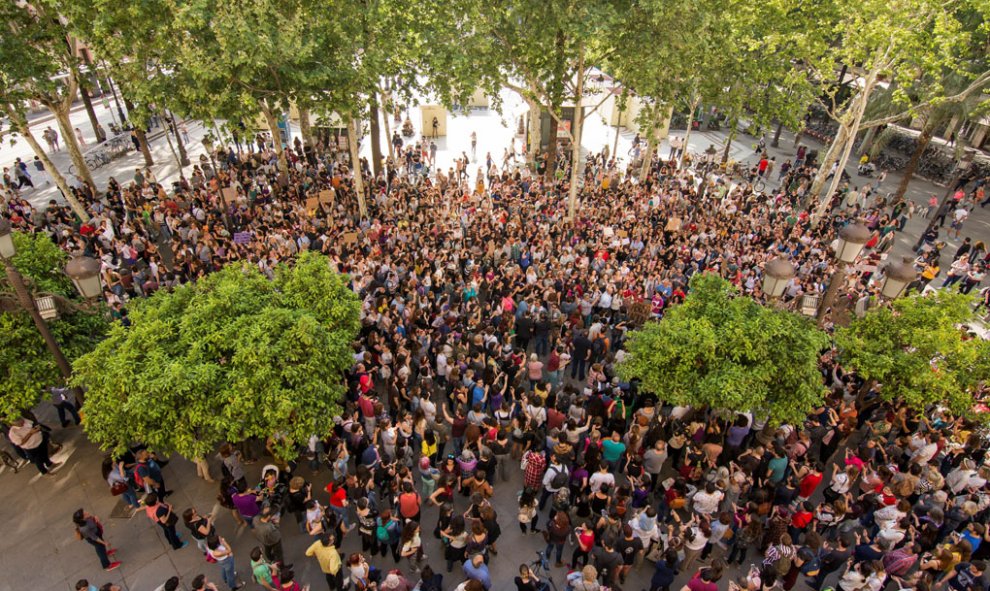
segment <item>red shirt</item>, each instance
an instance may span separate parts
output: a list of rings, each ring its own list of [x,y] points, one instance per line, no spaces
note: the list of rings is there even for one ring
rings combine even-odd
[[[692,579],[687,583],[687,587],[692,591],[718,591],[718,587],[716,583],[703,581],[700,577],[700,571],[692,577]]]
[[[524,456],[527,460],[527,466],[524,475],[524,482],[527,487],[536,490],[542,489],[542,480],[546,466],[546,461],[543,454],[530,451]]]
[[[820,473],[810,473],[801,480],[799,484],[799,492],[801,497],[805,498],[809,498],[814,492],[823,479],[823,475]]]

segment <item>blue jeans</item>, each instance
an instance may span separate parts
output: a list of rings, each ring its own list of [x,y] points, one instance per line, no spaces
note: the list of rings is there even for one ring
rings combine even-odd
[[[121,495],[127,505],[132,508],[140,508],[141,506],[138,501],[137,495],[135,491],[129,486]]]
[[[236,586],[236,580],[235,565],[233,557],[229,557],[221,560],[217,563],[221,570],[221,576],[230,589],[234,589]]]
[[[86,539],[87,542],[93,546],[100,561],[102,567],[105,569],[109,567],[111,563],[107,554],[107,549],[105,545],[100,542]]]
[[[345,527],[349,527],[350,525],[347,507],[338,507],[330,505],[330,509],[334,512],[343,523]]]
[[[547,546],[545,552],[548,560],[555,548],[556,556],[556,562],[558,563],[562,562],[562,559],[564,544],[557,544],[550,542]]]

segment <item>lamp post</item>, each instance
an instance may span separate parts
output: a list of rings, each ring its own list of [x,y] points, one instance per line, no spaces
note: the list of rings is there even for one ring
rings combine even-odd
[[[827,310],[831,308],[833,304],[839,289],[845,280],[846,266],[857,258],[868,241],[871,234],[868,228],[859,222],[853,224],[849,224],[840,229],[836,254],[838,261],[836,269],[830,277],[828,286],[818,309],[817,318],[819,325],[823,325]]]
[[[21,308],[29,314],[53,357],[60,372],[67,382],[72,376],[71,366],[63,353],[25,284],[22,276],[10,260],[16,253],[10,221],[0,218],[0,262]],[[75,263],[77,268],[82,265],[78,277],[70,277],[85,298],[100,294],[99,279],[99,263],[92,259],[92,263],[80,260],[89,257],[78,257],[69,262],[66,270]],[[73,390],[81,402],[83,394],[79,387]],[[96,283],[95,295],[92,287],[94,278]],[[95,276],[92,272],[94,262],[96,265]]]
[[[939,218],[941,213],[949,206],[949,202],[963,176],[969,169],[972,165],[976,151],[969,148],[966,148],[956,167],[952,180],[950,182],[938,208],[932,215],[931,219],[925,230],[921,233],[914,247],[916,251],[920,248],[924,241],[924,237],[936,226],[936,222]]]
[[[776,300],[781,297],[789,281],[796,276],[796,271],[791,263],[787,260],[783,258],[777,258],[766,264],[764,271],[763,290],[772,300]]]
[[[886,299],[891,300],[898,298],[903,294],[908,286],[917,279],[917,272],[913,266],[911,257],[903,257],[901,262],[893,262],[887,265],[884,273],[885,277],[884,281],[881,287],[881,296]]]

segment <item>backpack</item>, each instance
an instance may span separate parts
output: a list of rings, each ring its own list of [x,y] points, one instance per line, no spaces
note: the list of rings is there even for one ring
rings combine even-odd
[[[376,538],[381,542],[386,543],[390,542],[391,535],[388,527],[388,523],[383,523],[380,518],[377,521],[378,524],[375,531]]]
[[[566,470],[555,469],[556,471],[550,482],[550,486],[555,489],[559,489],[564,488],[568,485],[569,477]]]

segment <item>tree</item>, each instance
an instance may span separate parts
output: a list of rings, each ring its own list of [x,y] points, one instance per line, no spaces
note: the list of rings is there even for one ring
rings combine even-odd
[[[568,192],[568,218],[573,219],[576,214],[578,190],[582,176],[581,140],[584,120],[595,112],[611,95],[607,90],[601,99],[587,110],[583,107],[586,95],[590,95],[587,82],[590,69],[604,60],[612,46],[612,31],[623,24],[621,4],[604,0],[501,0],[497,2],[481,2],[481,7],[469,12],[473,19],[465,44],[470,47],[478,69],[487,79],[486,86],[505,86],[515,91],[533,107],[539,105],[551,117],[547,175],[554,176],[557,135],[561,128],[571,144],[571,169]],[[567,101],[575,106],[572,127],[566,128],[563,108]],[[531,108],[531,123],[539,120],[540,112]]]
[[[648,144],[640,177],[648,172],[658,141],[657,132],[673,108],[688,113],[687,144],[695,111],[699,105],[715,105],[729,118],[730,127],[725,146],[726,158],[740,116],[747,108],[754,125],[763,126],[774,120],[789,125],[797,125],[798,106],[810,102],[812,86],[796,60],[824,42],[818,20],[829,3],[819,3],[812,9],[791,3],[775,2],[749,3],[736,0],[693,0],[688,2],[667,0],[635,0],[630,3],[626,24],[617,30],[618,39],[608,57],[607,68],[645,102],[638,118]]]
[[[200,461],[222,441],[239,441],[249,437],[275,438],[276,454],[283,459],[293,459],[297,446],[314,434],[328,434],[344,394],[342,372],[351,366],[350,345],[359,328],[359,302],[342,277],[332,270],[328,258],[304,252],[291,264],[279,264],[271,281],[252,265],[231,265],[194,283],[133,303],[130,329],[118,324],[94,351],[76,360],[74,382],[89,388],[83,409],[88,436],[103,449],[121,451],[137,440],[164,451],[173,451]]]
[[[82,205],[75,198],[64,177],[53,164],[30,130],[25,110],[28,100],[37,100],[53,114],[78,176],[82,181],[95,189],[95,184],[76,139],[69,117],[69,112],[77,93],[80,74],[79,42],[70,32],[61,14],[62,3],[58,0],[37,0],[30,3],[12,2],[0,2],[0,21],[5,22],[6,30],[0,37],[0,108],[9,119],[13,130],[25,139],[39,158],[80,220],[88,220],[89,216]]]
[[[972,297],[942,289],[931,295],[918,295],[897,299],[890,305],[872,309],[863,316],[852,321],[848,327],[837,329],[835,336],[840,362],[867,381],[867,388],[879,383],[881,397],[885,400],[901,402],[918,411],[923,411],[932,405],[944,405],[959,417],[971,414],[974,404],[973,394],[979,384],[990,377],[990,343],[981,339],[967,339],[958,326],[975,318],[971,307]]]
[[[799,423],[822,402],[825,390],[818,368],[819,355],[828,345],[828,338],[807,319],[786,311],[761,306],[751,298],[739,296],[736,288],[716,275],[706,274],[692,277],[688,296],[683,304],[670,309],[661,321],[648,323],[645,327],[631,333],[626,347],[631,356],[617,367],[624,379],[640,378],[643,389],[657,393],[664,401],[679,405],[706,406],[733,411],[746,411],[769,416],[772,423]]]
[[[26,234],[15,232],[13,236],[17,252],[10,263],[20,272],[31,289],[38,294],[50,294],[58,297],[62,316],[48,323],[63,352],[70,361],[92,350],[106,332],[109,324],[98,310],[82,308],[72,302],[76,292],[70,280],[62,271],[68,255],[43,234]],[[0,291],[0,303],[4,304],[0,313],[0,376],[0,417],[8,420],[20,415],[21,411],[33,407],[44,394],[47,387],[60,384],[63,380],[55,361],[29,315],[18,306],[8,285],[4,284]]]
[[[983,89],[990,80],[990,70],[981,59],[981,69],[973,69],[973,47],[985,54],[985,42],[979,42],[988,33],[985,24],[990,8],[983,0],[964,0],[946,4],[933,0],[899,0],[892,2],[881,0],[836,0],[837,17],[831,27],[836,46],[807,63],[810,71],[817,80],[831,80],[841,64],[855,65],[860,71],[855,91],[847,101],[836,100],[836,88],[829,89],[821,102],[828,115],[839,124],[838,132],[822,160],[809,192],[811,199],[822,197],[813,215],[815,223],[823,218],[841,179],[841,174],[832,175],[829,189],[822,194],[833,165],[837,163],[840,171],[846,166],[858,131],[901,120],[935,104],[958,102]],[[865,119],[866,110],[876,91],[887,83],[895,87],[894,101],[902,108],[896,113],[873,119]],[[951,72],[968,78],[970,84],[953,95],[939,82]],[[913,84],[920,79],[925,84]]]

